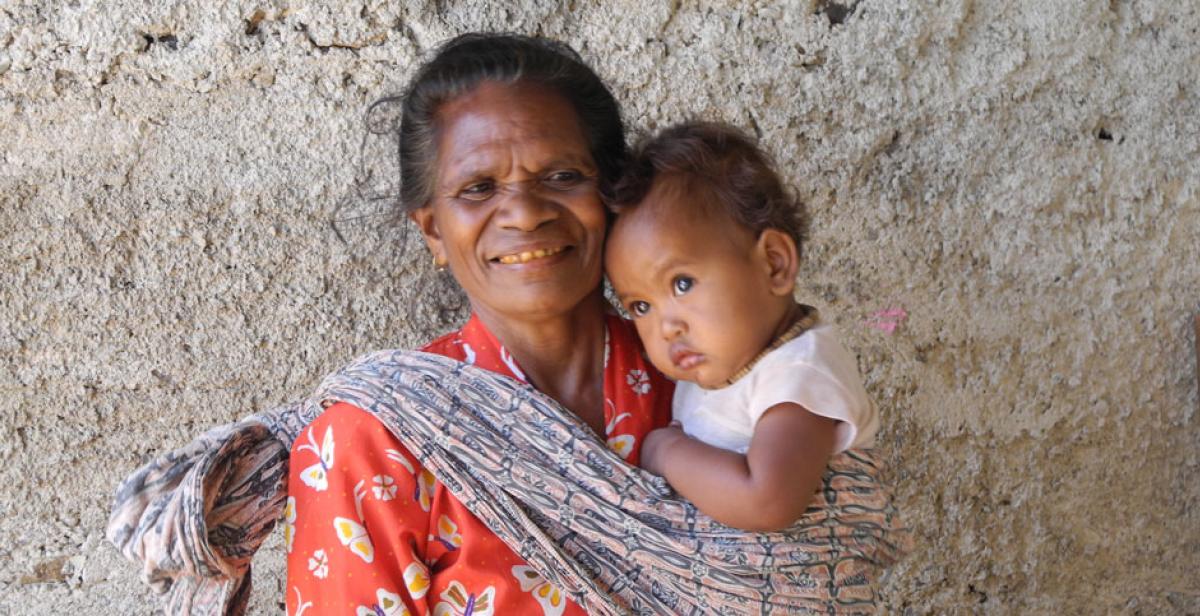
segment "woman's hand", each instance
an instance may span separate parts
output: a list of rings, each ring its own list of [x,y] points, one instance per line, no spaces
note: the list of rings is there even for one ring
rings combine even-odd
[[[641,465],[643,469],[661,476],[665,476],[665,464],[669,454],[668,450],[681,439],[685,440],[689,438],[683,431],[679,422],[673,422],[666,427],[653,430],[647,434],[642,445],[641,458]]]

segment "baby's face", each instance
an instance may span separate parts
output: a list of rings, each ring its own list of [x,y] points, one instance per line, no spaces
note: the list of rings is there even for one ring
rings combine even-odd
[[[631,315],[651,361],[669,378],[691,381],[708,388],[719,387],[768,345],[779,321],[781,302],[791,302],[790,293],[785,300],[772,293],[769,278],[770,267],[759,253],[755,236],[725,216],[702,215],[703,209],[662,201],[686,196],[663,194],[656,186],[639,207],[618,216],[608,238],[605,260],[607,273],[621,303]]]

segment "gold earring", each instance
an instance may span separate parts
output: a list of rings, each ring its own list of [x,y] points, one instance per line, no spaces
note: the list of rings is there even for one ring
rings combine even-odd
[[[447,265],[447,261],[442,257],[434,255],[433,260],[433,265],[436,270],[440,271],[444,271]]]

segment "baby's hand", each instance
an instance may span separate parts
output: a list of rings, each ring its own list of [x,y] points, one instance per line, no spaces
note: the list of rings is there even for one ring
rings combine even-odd
[[[657,475],[664,475],[664,468],[670,447],[679,440],[688,438],[678,422],[672,422],[669,426],[650,431],[646,436],[642,446],[641,457],[642,468]]]

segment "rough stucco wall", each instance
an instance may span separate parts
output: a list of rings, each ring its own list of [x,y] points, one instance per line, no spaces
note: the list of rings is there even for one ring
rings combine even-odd
[[[368,140],[366,167],[359,168],[365,106],[397,89],[430,45],[471,29],[509,29],[566,38],[610,81],[633,127],[650,128],[691,116],[720,118],[757,129],[813,212],[815,231],[799,294],[837,320],[885,413],[885,435],[899,498],[921,541],[915,554],[893,572],[885,588],[888,612],[1200,613],[1200,527],[1196,369],[1190,316],[1200,312],[1200,12],[1195,2],[972,2],[748,3],[740,7],[524,2],[505,8],[468,3],[303,2],[9,2],[0,6],[0,389],[7,400],[0,421],[0,614],[85,611],[152,614],[151,596],[101,535],[114,484],[141,462],[209,427],[300,395],[336,365],[373,348],[413,345],[448,327],[459,315],[419,292],[429,280],[419,249],[401,255],[397,232],[378,231],[379,207],[348,197],[367,169],[386,179],[385,143]],[[282,557],[276,536],[256,561],[255,613],[280,612]],[[894,306],[909,314],[891,336],[864,323],[875,312]]]

